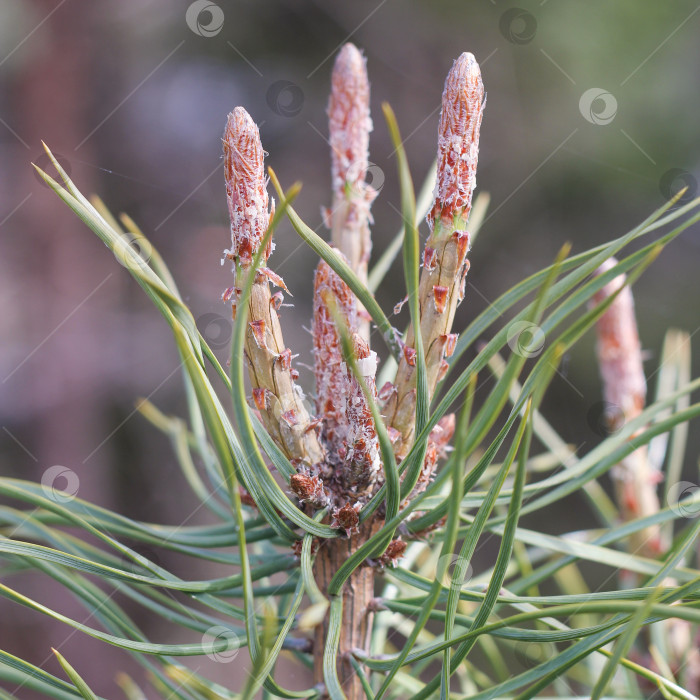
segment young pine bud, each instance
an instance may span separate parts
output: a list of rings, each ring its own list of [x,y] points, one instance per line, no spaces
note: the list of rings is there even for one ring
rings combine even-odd
[[[342,316],[353,338],[353,351],[359,369],[372,395],[376,399],[375,375],[377,366],[376,355],[357,331],[358,319],[355,297],[349,288],[325,261],[320,261],[315,274],[314,295],[314,311],[312,328],[317,399],[317,412],[322,418],[322,436],[328,450],[327,461],[333,472],[333,479],[347,496],[359,498],[369,494],[381,472],[381,464],[378,440],[371,412],[361,386],[344,360],[341,341],[329,303],[329,298],[333,300],[336,313]]]
[[[621,290],[617,297],[598,321],[596,327],[598,339],[597,346],[597,353],[606,402],[615,409],[615,416],[610,415],[611,420],[627,421],[638,416],[645,406],[646,382],[642,362],[642,353],[635,316],[634,303],[631,287],[625,285],[625,276],[621,275],[604,286],[594,297],[595,303],[600,303],[617,291]],[[597,274],[608,271],[618,263],[612,257],[598,269]],[[610,428],[615,431],[622,426],[611,424]]]
[[[249,268],[269,225],[268,196],[263,162],[264,155],[257,126],[243,107],[237,107],[229,114],[223,141],[225,177],[228,207],[231,224],[231,234],[232,246],[226,255],[245,268]],[[270,242],[262,256],[264,266],[273,249]]]
[[[455,62],[446,80],[442,98],[442,108],[438,136],[438,170],[434,204],[427,218],[431,231],[425,247],[419,288],[420,310],[420,328],[426,360],[429,391],[432,395],[447,366],[446,358],[453,353],[456,337],[451,330],[457,306],[463,297],[469,263],[466,257],[469,249],[469,235],[464,228],[470,210],[477,166],[479,134],[484,105],[484,90],[478,65],[472,53],[463,53]],[[398,457],[403,457],[410,447],[414,433],[416,393],[414,330],[410,327],[395,380],[395,389],[386,406],[387,423],[401,434],[395,446]]]
[[[323,461],[323,451],[312,425],[311,418],[303,402],[303,392],[295,385],[290,350],[285,346],[277,312],[278,304],[271,294],[270,279],[279,286],[284,284],[281,279],[264,266],[256,271],[248,303],[248,323],[245,342],[245,351],[255,405],[268,432],[289,459],[307,467],[314,467]],[[240,271],[247,274],[270,223],[263,159],[264,155],[257,127],[246,110],[238,106],[229,116],[224,135],[225,179],[231,226],[232,247],[226,256],[234,261],[234,273]],[[243,284],[242,280],[225,293],[225,298],[234,300],[234,315]],[[264,265],[273,249],[269,244],[262,255]]]
[[[597,323],[597,354],[606,405],[605,417],[612,432],[618,430],[628,421],[638,416],[644,408],[646,389],[642,360],[642,353],[635,316],[633,295],[629,286],[625,286],[625,275],[620,275],[605,285],[594,297],[594,303],[600,303],[617,291],[621,291]],[[611,472],[617,500],[623,519],[628,521],[652,515],[660,510],[657,489],[658,477],[648,463],[646,446],[642,446],[625,457]],[[663,550],[659,526],[650,526],[633,534],[630,539],[633,552],[644,556],[655,557]],[[600,266],[597,275],[609,270],[618,262],[613,257]]]
[[[381,474],[381,460],[379,443],[373,417],[365,395],[358,380],[349,368],[346,370],[349,386],[349,391],[346,404],[346,417],[348,425],[347,450],[343,472],[343,482],[347,489],[360,497],[365,497],[370,495]],[[375,380],[377,369],[377,356],[359,334],[354,334],[353,339],[353,350],[359,372],[373,400],[377,401],[377,392]]]
[[[322,436],[329,449],[328,460],[334,466],[340,462],[340,454],[347,438],[348,427],[346,415],[346,405],[349,389],[347,371],[343,357],[340,335],[337,330],[332,312],[327,303],[328,294],[334,300],[336,311],[343,318],[351,333],[357,332],[357,318],[356,299],[353,293],[325,261],[321,260],[317,267],[314,278],[313,313],[312,328],[316,395],[316,412],[322,419]]]
[[[372,127],[369,105],[369,85],[364,57],[352,43],[346,43],[336,58],[331,80],[332,84],[328,109],[333,197],[329,219],[332,243],[345,255],[351,268],[363,282],[367,282],[367,268],[371,250],[370,223],[370,206],[377,192],[365,182],[369,165],[368,158],[369,137]],[[361,319],[359,326],[360,333],[365,339],[369,339],[369,323]]]
[[[454,63],[447,77],[442,97],[442,106],[438,137],[438,165],[434,204],[427,217],[429,227],[433,232],[436,221],[442,221],[446,227],[461,228],[466,222],[471,206],[472,197],[476,184],[476,171],[478,158],[480,129],[485,102],[483,85],[478,63],[472,53],[464,52]]]

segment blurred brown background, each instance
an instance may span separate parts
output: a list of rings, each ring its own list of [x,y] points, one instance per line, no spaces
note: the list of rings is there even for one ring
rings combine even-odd
[[[304,181],[297,209],[313,228],[321,225],[320,207],[330,202],[325,108],[334,53],[350,39],[367,55],[375,126],[370,143],[376,186],[384,185],[374,208],[374,253],[380,253],[399,227],[395,161],[379,105],[389,100],[397,114],[417,187],[434,157],[441,85],[454,57],[468,49],[480,60],[488,97],[482,132],[478,185],[493,196],[489,214],[472,253],[467,299],[458,312],[458,330],[512,284],[549,263],[567,240],[576,253],[626,232],[685,184],[696,195],[700,176],[699,3],[691,0],[657,3],[556,0],[458,2],[360,1],[178,2],[174,0],[2,0],[0,7],[0,338],[0,468],[4,475],[40,480],[50,467],[61,465],[79,477],[79,495],[137,519],[174,524],[185,522],[195,503],[180,478],[167,441],[134,412],[134,400],[145,395],[166,411],[185,415],[177,356],[166,326],[128,274],[30,169],[30,161],[47,167],[40,140],[47,141],[83,192],[97,192],[114,212],[128,211],[165,257],[206,336],[224,359],[231,326],[219,294],[230,282],[230,272],[218,263],[228,240],[220,139],[228,111],[243,104],[260,125],[263,144],[283,184]],[[666,250],[635,288],[649,376],[655,372],[664,333],[669,326],[698,331],[699,230],[696,225]],[[48,649],[52,644],[79,666],[98,693],[121,698],[113,678],[118,668],[135,669],[128,657],[7,602],[0,602],[1,646],[62,676]],[[549,395],[546,412],[566,440],[587,450],[601,439],[590,416],[601,395],[590,336],[567,357]],[[293,291],[295,307],[283,315],[288,344],[309,361],[310,281],[316,262],[287,223],[281,227],[271,264]],[[36,575],[22,578],[24,592],[84,621],[85,610]],[[396,265],[378,295],[387,309],[403,296],[401,271]],[[696,481],[697,437],[691,436],[687,476]],[[144,626],[153,641],[174,642],[157,626]],[[7,688],[18,697],[34,697],[27,689]],[[562,528],[582,527],[573,517]],[[230,668],[215,672],[225,681]],[[310,372],[301,370],[308,390]],[[188,523],[205,521],[199,512]]]

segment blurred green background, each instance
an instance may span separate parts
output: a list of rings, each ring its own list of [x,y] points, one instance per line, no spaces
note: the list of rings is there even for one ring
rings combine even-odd
[[[434,159],[442,82],[454,58],[467,49],[479,59],[488,96],[482,131],[477,190],[491,193],[491,207],[472,252],[466,302],[458,309],[457,331],[516,281],[548,264],[567,241],[576,253],[626,232],[681,188],[697,195],[700,172],[700,3],[688,0],[666,3],[590,0],[432,2],[364,1],[177,2],[173,0],[4,0],[0,6],[0,338],[0,454],[2,474],[39,480],[51,466],[61,465],[78,477],[79,496],[139,519],[175,524],[204,522],[180,477],[168,443],[134,411],[134,400],[145,395],[166,411],[184,415],[177,356],[166,326],[124,269],[31,171],[30,161],[46,166],[40,142],[45,139],[83,191],[98,193],[114,212],[128,211],[166,258],[200,326],[222,359],[226,356],[231,327],[220,293],[230,284],[230,271],[218,263],[229,241],[220,141],[228,111],[242,104],[259,124],[268,159],[284,184],[304,181],[297,209],[312,227],[323,232],[320,208],[330,202],[326,107],[333,56],[344,41],[354,41],[367,55],[375,129],[371,138],[372,183],[382,191],[373,207],[375,260],[399,227],[396,163],[379,105],[388,100],[396,111],[417,187]],[[700,239],[697,225],[668,248],[634,289],[652,393],[663,335],[669,327],[698,331]],[[95,690],[106,697],[121,697],[114,680],[118,668],[141,674],[127,656],[55,625],[13,604],[0,602],[0,637],[5,648],[61,675],[48,647],[54,645],[80,668]],[[545,411],[563,438],[585,452],[601,440],[595,413],[601,394],[591,336],[566,357],[545,403]],[[283,311],[287,343],[309,363],[310,284],[316,261],[287,224],[282,225],[271,264],[294,293],[294,308]],[[89,625],[84,609],[35,574],[24,577],[23,590]],[[574,499],[551,531],[574,530],[592,521],[584,505]],[[379,292],[387,310],[404,295],[398,264]],[[205,658],[193,660],[223,682],[245,670],[217,665]],[[698,437],[690,435],[686,478],[697,482]],[[141,620],[150,638],[164,642],[161,629]],[[306,679],[297,668],[287,678],[303,687]],[[301,365],[302,383],[311,392],[311,373]],[[33,698],[29,689],[8,689],[19,697]]]

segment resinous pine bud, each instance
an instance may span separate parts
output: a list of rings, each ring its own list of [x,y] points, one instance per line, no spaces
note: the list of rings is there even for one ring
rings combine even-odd
[[[484,105],[484,88],[478,63],[471,53],[465,52],[455,62],[447,77],[442,97],[442,106],[438,136],[437,179],[434,203],[426,219],[432,232],[437,218],[443,220],[447,226],[451,225],[456,217],[466,222],[476,184],[476,175],[479,147],[479,137]]]
[[[327,457],[333,464],[340,461],[338,454],[347,437],[348,428],[346,416],[346,404],[349,387],[339,334],[327,300],[329,293],[334,302],[337,313],[343,317],[351,333],[357,331],[357,320],[356,299],[353,293],[325,261],[321,260],[316,269],[314,280],[313,313],[312,328],[317,415],[322,418],[322,436],[329,448]]]
[[[646,382],[642,362],[642,353],[635,315],[633,295],[629,286],[625,286],[625,276],[621,275],[607,284],[603,288],[594,298],[595,303],[600,303],[617,291],[621,290],[617,297],[598,321],[596,326],[598,339],[597,351],[600,370],[603,381],[605,399],[624,420],[629,420],[639,415],[644,406],[646,393]],[[608,271],[618,263],[613,257],[604,263],[598,270],[598,274]],[[620,425],[611,425],[611,429],[619,429]]]
[[[348,367],[346,368],[349,390],[346,406],[346,416],[348,424],[347,451],[343,473],[343,481],[346,488],[359,497],[369,496],[379,477],[382,469],[379,444],[373,417],[360,383]],[[373,401],[377,400],[377,392],[375,380],[377,369],[377,355],[357,332],[353,337],[353,349],[359,372],[365,382]]]
[[[313,338],[317,412],[322,421],[322,434],[327,450],[326,460],[336,488],[336,496],[341,499],[350,495],[361,497],[369,495],[381,471],[378,440],[371,412],[359,383],[344,360],[340,338],[329,303],[332,299],[336,313],[343,317],[353,338],[354,354],[361,373],[371,392],[376,397],[375,375],[377,366],[376,355],[357,332],[358,319],[355,295],[325,261],[320,261],[315,274],[312,332]]]
[[[420,327],[426,361],[428,386],[431,396],[447,367],[447,359],[455,349],[456,337],[451,331],[457,305],[463,298],[469,262],[466,257],[469,249],[469,235],[465,229],[476,181],[479,135],[484,106],[484,89],[478,64],[471,53],[463,53],[455,62],[447,77],[442,98],[442,108],[438,132],[438,168],[434,203],[427,218],[431,232],[424,249],[419,289]],[[416,355],[414,329],[410,327],[395,380],[395,388],[384,407],[389,426],[399,431],[395,446],[398,457],[404,457],[413,441],[416,398]]]
[[[369,85],[365,60],[361,52],[349,42],[339,52],[334,65],[331,81],[331,93],[328,107],[329,127],[329,140],[331,148],[331,171],[333,192],[332,207],[327,217],[331,230],[332,243],[345,255],[350,266],[362,281],[366,284],[368,264],[371,250],[370,217],[370,206],[377,192],[365,182],[368,169],[369,137],[372,127],[369,104]],[[369,323],[361,317],[357,328],[364,338],[369,339]],[[360,315],[365,316],[360,306]]]
[[[252,399],[268,432],[285,454],[303,469],[315,469],[323,460],[323,451],[304,403],[302,390],[294,382],[296,372],[292,366],[292,352],[285,346],[277,310],[281,304],[280,293],[271,294],[270,281],[284,288],[284,282],[268,268],[262,267],[256,271],[247,305],[248,315],[245,343],[245,352],[252,389]],[[234,273],[239,269],[247,273],[271,221],[264,168],[264,154],[257,126],[244,108],[238,106],[228,117],[223,140],[226,190],[230,217],[232,246],[226,256],[234,261]],[[241,292],[242,281],[237,281],[236,286],[224,292],[224,299],[233,301],[234,316]],[[266,263],[272,249],[271,243],[262,253],[262,262]]]
[[[225,177],[228,207],[231,224],[231,237],[232,245],[228,255],[245,268],[249,266],[260,245],[269,225],[270,217],[264,167],[264,154],[257,126],[244,108],[236,107],[229,115],[223,140]],[[263,253],[263,265],[273,250],[271,242]]]
[[[333,189],[339,197],[343,199],[347,185],[359,189],[366,178],[368,163],[369,135],[372,129],[369,105],[369,85],[365,60],[360,51],[352,43],[346,43],[339,52],[334,65],[331,80],[331,91],[328,108],[329,124],[329,139],[331,147],[331,168]]]
[[[597,356],[604,389],[604,397],[607,404],[606,417],[610,430],[617,430],[641,413],[645,405],[646,385],[642,361],[642,353],[635,316],[633,295],[629,286],[625,286],[625,275],[620,275],[609,282],[594,296],[593,303],[601,303],[620,289],[619,293],[597,323]],[[660,510],[657,490],[658,476],[649,464],[646,446],[642,446],[622,459],[611,472],[615,488],[617,502],[624,520],[629,521],[652,515]],[[664,549],[659,527],[651,526],[631,534],[632,551],[655,558]],[[597,274],[602,274],[616,265],[617,261],[612,257],[598,269]]]

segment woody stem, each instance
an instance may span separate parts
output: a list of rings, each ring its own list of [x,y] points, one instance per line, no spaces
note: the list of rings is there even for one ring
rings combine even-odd
[[[337,671],[346,700],[365,700],[365,694],[359,678],[351,664],[349,657],[354,649],[369,651],[374,612],[370,609],[374,595],[374,579],[375,569],[366,565],[362,565],[352,573],[342,589],[343,609],[341,631],[339,642]],[[314,573],[317,582],[322,591],[327,595],[327,588],[334,574],[348,558],[377,531],[379,523],[362,525],[358,533],[348,538],[338,538],[325,540],[321,545],[315,560]],[[328,616],[323,623],[316,628],[314,644],[314,683],[324,683],[323,661],[328,629]]]

